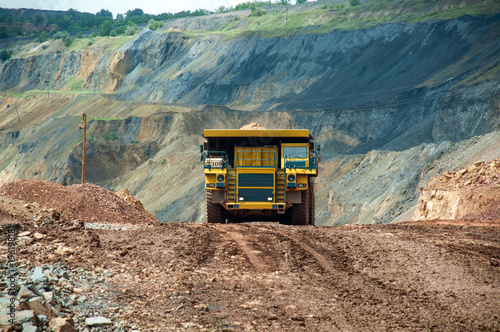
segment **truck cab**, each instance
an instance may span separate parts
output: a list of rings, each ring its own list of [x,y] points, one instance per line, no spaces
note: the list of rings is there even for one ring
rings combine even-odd
[[[217,129],[205,129],[203,135],[206,140],[201,147],[201,157],[204,167],[207,208],[207,223],[217,223],[258,221],[276,221],[286,224],[305,225],[310,224],[314,225],[315,217],[315,206],[314,180],[318,173],[318,163],[320,159],[320,148],[306,129],[285,129],[277,130],[259,129],[255,130]]]

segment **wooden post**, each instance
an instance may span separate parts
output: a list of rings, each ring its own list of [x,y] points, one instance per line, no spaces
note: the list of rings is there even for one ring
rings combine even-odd
[[[84,121],[83,130],[83,147],[82,166],[82,179],[81,181],[83,185],[85,182],[85,168],[86,150],[86,115],[87,114],[83,113],[83,123]]]

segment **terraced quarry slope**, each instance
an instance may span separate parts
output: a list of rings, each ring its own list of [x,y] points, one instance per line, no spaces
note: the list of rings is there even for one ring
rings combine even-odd
[[[310,30],[267,38],[255,33],[230,36],[219,33],[156,32],[145,31],[132,40],[108,39],[117,48],[97,43],[84,50],[39,49],[21,54],[3,63],[0,72],[0,85],[6,90],[0,103],[0,179],[2,183],[21,178],[43,179],[65,184],[78,183],[81,172],[81,114],[85,111],[89,120],[89,138],[87,156],[87,181],[115,190],[127,187],[159,220],[167,222],[203,221],[205,209],[198,149],[203,128],[238,128],[250,122],[257,122],[267,128],[308,128],[322,146],[323,158],[317,190],[318,224],[387,223],[403,218],[410,219],[418,200],[419,190],[431,177],[443,171],[467,167],[477,160],[500,158],[499,141],[500,120],[498,82],[499,50],[499,13],[486,16],[461,16],[453,19],[373,24],[365,28],[314,33]],[[176,23],[178,30],[194,22],[186,19]]]

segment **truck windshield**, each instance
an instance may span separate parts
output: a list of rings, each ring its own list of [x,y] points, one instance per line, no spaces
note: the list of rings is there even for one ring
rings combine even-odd
[[[289,159],[296,159],[294,158],[303,159],[307,159],[307,147],[303,146],[305,147],[285,147],[283,148],[283,152],[284,158]]]

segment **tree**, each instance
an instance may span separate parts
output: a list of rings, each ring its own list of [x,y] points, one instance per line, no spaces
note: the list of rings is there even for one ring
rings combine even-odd
[[[69,37],[69,33],[66,31],[60,31],[56,32],[53,36],[53,38],[54,40],[59,39],[63,40],[63,41]]]
[[[96,16],[99,17],[111,18],[112,19],[113,17],[112,12],[108,11],[110,10],[101,9],[97,14],[96,12]]]
[[[138,30],[137,26],[134,22],[130,21],[127,23],[127,27],[125,33],[125,34],[130,36],[136,34]]]
[[[10,59],[12,55],[13,52],[10,50],[2,50],[0,53],[0,60],[4,61]]]
[[[149,21],[148,26],[150,29],[154,31],[162,27],[163,27],[163,23],[158,21],[156,21],[152,19],[152,20]]]
[[[144,14],[143,10],[137,8],[133,10],[128,10],[126,13],[126,17],[129,18],[135,16],[142,16]]]
[[[70,36],[69,36],[63,40],[65,46],[68,47],[73,43],[73,41],[74,37]]]
[[[263,16],[267,14],[267,11],[263,9],[259,8],[254,5],[251,8],[251,15],[249,16],[256,17]]]
[[[38,39],[40,43],[42,43],[48,40],[48,35],[46,31],[42,31],[39,36]]]
[[[110,32],[111,33],[113,26],[113,24],[111,20],[106,20],[99,26],[99,30],[98,34],[101,36],[109,36]]]
[[[307,0],[296,0],[296,3],[299,4],[303,4],[307,2]]]
[[[349,2],[350,6],[354,6],[352,7],[360,5],[360,0],[349,0]]]

